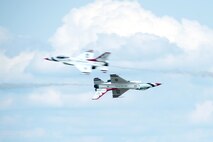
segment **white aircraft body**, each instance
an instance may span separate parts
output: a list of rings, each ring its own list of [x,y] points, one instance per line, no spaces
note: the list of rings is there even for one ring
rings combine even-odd
[[[89,73],[94,69],[99,68],[101,71],[106,72],[108,69],[109,63],[107,61],[110,54],[110,52],[106,52],[96,58],[94,58],[94,55],[93,50],[90,50],[83,53],[76,57],[59,56],[47,58],[43,58],[49,61],[61,62],[62,63],[66,65],[70,65],[74,66],[79,70],[84,73]]]
[[[113,97],[113,98],[117,98],[121,96],[124,93],[130,89],[139,90],[144,90],[161,85],[161,83],[143,83],[139,81],[128,81],[122,78],[115,74],[111,74],[110,76],[110,80],[106,82],[105,82],[98,78],[94,78],[94,87],[96,91],[94,96],[92,98],[93,100],[97,100],[98,99],[108,92],[108,91],[112,91]]]

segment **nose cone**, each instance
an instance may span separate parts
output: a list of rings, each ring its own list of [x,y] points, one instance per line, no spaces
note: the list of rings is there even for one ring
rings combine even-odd
[[[161,85],[161,83],[155,83],[156,87],[157,86]]]
[[[48,58],[43,58],[46,60],[51,60]]]

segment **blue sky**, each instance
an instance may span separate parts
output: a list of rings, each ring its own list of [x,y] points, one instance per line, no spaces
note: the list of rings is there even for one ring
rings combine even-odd
[[[112,141],[161,142],[168,141],[177,142],[181,141],[198,142],[211,142],[213,138],[213,108],[212,83],[213,29],[211,15],[212,11],[211,7],[212,3],[210,0],[200,1],[175,1],[161,0],[157,2],[145,0],[132,1],[100,0],[95,1],[89,0],[70,1],[66,0],[58,1],[31,1],[23,0],[17,1],[7,0],[0,0],[0,11],[0,126],[0,142],[25,141],[31,141],[35,142],[48,141],[80,142],[85,141],[103,142]],[[115,73],[129,80],[140,80],[144,82],[163,82],[162,86],[143,91],[136,91],[130,90],[119,99],[112,99],[110,92],[97,101],[92,101],[90,97],[94,96],[93,77],[99,77],[106,81],[111,73]],[[54,55],[63,55],[74,56],[88,49],[96,50],[96,55],[106,51],[111,51],[109,72],[104,74],[99,71],[95,71],[88,75],[83,74],[73,67],[55,63],[45,62],[42,58]],[[80,85],[61,86],[60,83],[76,83]],[[44,85],[49,83],[54,85]]]

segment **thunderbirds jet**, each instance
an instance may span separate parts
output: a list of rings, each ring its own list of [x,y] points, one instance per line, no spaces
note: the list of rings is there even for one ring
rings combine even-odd
[[[113,97],[113,98],[117,98],[130,89],[139,90],[144,90],[161,85],[161,83],[142,83],[139,81],[128,81],[122,78],[115,74],[111,74],[110,76],[110,80],[109,80],[106,82],[105,82],[98,78],[94,78],[94,87],[96,91],[94,96],[92,98],[93,100],[97,100],[98,99],[108,92],[108,91],[112,91]]]
[[[84,73],[90,73],[92,70],[93,69],[99,68],[101,71],[106,72],[108,69],[108,65],[109,65],[107,61],[108,57],[110,54],[110,52],[106,52],[96,58],[94,58],[94,55],[93,50],[90,50],[83,53],[76,57],[59,56],[47,58],[43,58],[50,61],[61,62],[64,64],[68,65],[72,65],[76,67],[79,70]]]

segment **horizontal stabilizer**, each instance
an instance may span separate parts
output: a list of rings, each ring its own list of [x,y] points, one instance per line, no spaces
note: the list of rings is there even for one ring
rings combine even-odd
[[[76,57],[79,59],[82,60],[86,60],[94,58],[94,55],[93,50],[89,50],[83,53]]]
[[[99,78],[94,78],[94,85],[97,84],[98,85],[102,83],[104,83],[104,81]]]

